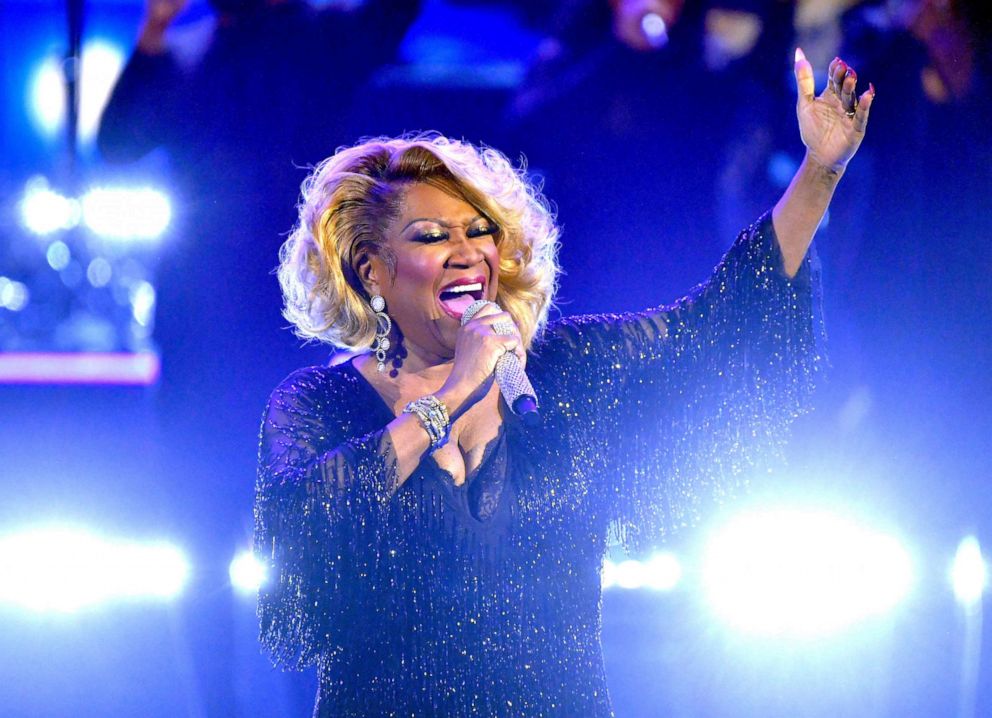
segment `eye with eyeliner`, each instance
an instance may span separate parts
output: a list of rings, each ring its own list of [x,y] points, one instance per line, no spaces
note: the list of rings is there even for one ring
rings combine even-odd
[[[426,244],[439,242],[448,239],[449,235],[447,232],[435,231],[429,231],[416,234],[413,238],[413,241]]]
[[[435,243],[447,240],[450,236],[450,232],[438,230],[429,230],[415,234],[411,239],[416,242],[427,244]],[[466,232],[466,236],[470,238],[476,238],[486,236],[495,235],[498,231],[496,226],[492,224],[483,224],[481,225],[469,228]]]
[[[490,235],[495,235],[497,232],[497,227],[492,224],[485,224],[468,229],[467,236],[471,238]]]

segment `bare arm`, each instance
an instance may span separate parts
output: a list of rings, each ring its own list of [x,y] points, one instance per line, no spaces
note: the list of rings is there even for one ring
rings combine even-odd
[[[869,112],[875,93],[873,85],[859,97],[855,93],[858,74],[838,57],[830,64],[827,87],[819,96],[815,96],[813,70],[801,50],[796,50],[795,72],[798,90],[797,113],[801,136],[807,151],[804,160],[786,191],[773,210],[773,222],[782,252],[785,272],[792,277],[798,270],[847,164],[857,151],[864,137]]]

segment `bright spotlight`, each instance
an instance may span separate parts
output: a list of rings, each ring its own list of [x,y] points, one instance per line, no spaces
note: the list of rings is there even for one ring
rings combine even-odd
[[[79,137],[82,142],[92,142],[98,130],[100,117],[116,81],[123,67],[124,59],[123,51],[119,46],[103,40],[94,40],[86,43],[82,49],[81,64],[81,92],[79,110]]]
[[[80,87],[78,136],[83,143],[92,142],[97,130],[100,116],[123,66],[124,54],[119,46],[103,40],[92,40],[83,45],[80,63]],[[51,137],[64,126],[66,112],[64,80],[60,58],[52,56],[45,59],[35,70],[31,83],[29,104],[34,121],[43,135]]]
[[[54,56],[45,59],[36,69],[32,77],[29,103],[34,121],[43,135],[51,137],[58,131],[64,121],[65,113],[65,88],[59,60]]]
[[[21,205],[22,222],[29,231],[39,235],[45,235],[60,230],[70,229],[78,224],[80,216],[80,207],[76,200],[63,196],[50,188],[46,180],[41,177],[34,177],[27,183]]]
[[[660,553],[645,561],[631,559],[616,563],[605,560],[601,577],[603,590],[615,587],[627,589],[649,588],[660,591],[672,590],[682,578],[682,567],[677,558],[671,553]]]
[[[871,615],[881,614],[895,606],[907,593],[913,580],[913,567],[907,551],[895,538],[865,529],[844,518],[823,512],[776,510],[746,513],[732,520],[715,535],[706,550],[703,565],[703,580],[712,609],[731,626],[749,633],[811,637],[839,629]]]
[[[266,571],[264,564],[257,559],[251,550],[239,553],[232,561],[229,568],[229,573],[232,584],[239,592],[255,594],[265,580]]]
[[[87,227],[96,234],[108,239],[131,240],[150,240],[158,238],[167,227],[171,219],[171,207],[168,197],[161,192],[150,188],[93,188],[82,199],[82,218]]]
[[[680,562],[674,554],[665,552],[656,555],[643,564],[645,580],[645,586],[662,591],[672,590],[679,582],[682,576],[682,568]]]
[[[979,603],[983,593],[988,584],[988,571],[977,538],[969,535],[960,542],[951,569],[951,578],[955,594],[959,602],[966,607],[973,607]]]
[[[116,599],[145,597],[171,599],[180,593],[188,580],[190,569],[187,559],[177,547],[166,543],[138,543],[104,539],[85,531],[69,528],[42,528],[0,538],[0,603],[12,604],[37,612],[72,612]]]

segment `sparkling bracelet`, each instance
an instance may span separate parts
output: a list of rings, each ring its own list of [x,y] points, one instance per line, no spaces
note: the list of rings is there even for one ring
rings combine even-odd
[[[432,449],[436,449],[444,445],[448,440],[450,429],[450,418],[446,407],[435,395],[428,395],[409,402],[402,412],[413,414],[417,416],[430,439]]]

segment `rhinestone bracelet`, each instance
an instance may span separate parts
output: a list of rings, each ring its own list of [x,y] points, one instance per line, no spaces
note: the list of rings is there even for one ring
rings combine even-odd
[[[432,449],[436,449],[442,446],[447,442],[450,430],[450,419],[447,409],[443,403],[433,395],[428,395],[409,402],[402,412],[413,414],[417,416],[430,439]]]

